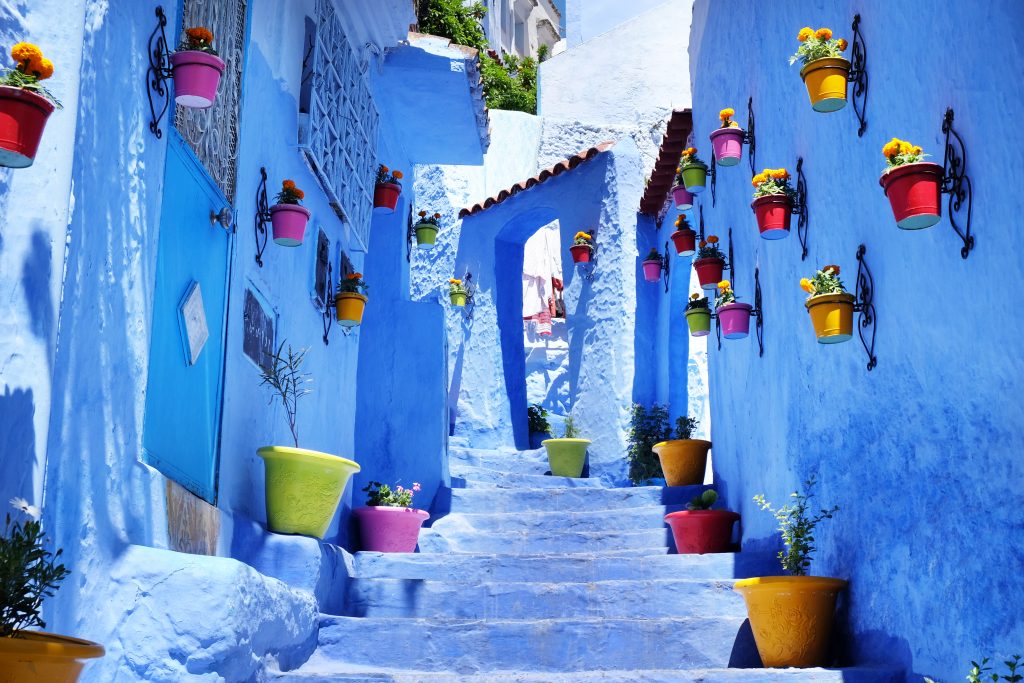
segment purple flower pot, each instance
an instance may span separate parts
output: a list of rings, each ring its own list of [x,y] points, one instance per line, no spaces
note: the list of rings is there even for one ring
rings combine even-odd
[[[734,302],[717,308],[717,313],[721,326],[723,336],[727,339],[741,339],[748,336],[752,306],[745,303]]]
[[[362,547],[363,551],[413,553],[417,545],[420,528],[423,522],[429,519],[429,513],[423,510],[411,508],[380,506],[368,506],[355,509],[354,513],[358,519],[361,531]]]
[[[742,153],[744,130],[736,127],[715,129],[709,136],[712,143],[713,151],[717,164],[724,167],[737,165],[740,161]]]
[[[658,282],[661,278],[662,264],[661,260],[655,260],[645,260],[643,263],[643,269],[644,277],[647,282]]]
[[[691,192],[687,191],[685,187],[681,185],[677,185],[672,188],[673,201],[677,209],[682,210],[688,210],[693,208],[693,202],[694,196]]]
[[[279,203],[270,208],[273,231],[273,238],[275,243],[281,246],[294,247],[300,246],[303,242],[306,225],[311,214],[309,210],[299,205],[293,204],[283,204]]]
[[[194,49],[172,53],[170,57],[174,82],[175,102],[182,106],[193,108],[208,108],[214,103],[220,79],[226,65],[218,56]]]

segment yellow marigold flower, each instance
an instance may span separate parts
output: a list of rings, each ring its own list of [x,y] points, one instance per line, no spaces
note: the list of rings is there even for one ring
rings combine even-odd
[[[718,286],[719,290],[724,291],[722,292],[729,290],[731,284],[728,280],[724,280],[719,282],[717,286]]]
[[[763,174],[758,174],[753,177],[751,182],[753,187],[757,187],[764,182],[765,182],[765,178]]]
[[[404,174],[400,171],[396,170],[392,173],[396,180],[397,179],[402,179]]]
[[[772,178],[783,180],[789,178],[789,172],[784,168],[779,169],[775,169],[772,173]]]
[[[12,47],[11,52],[12,59],[20,65],[27,65],[42,59],[42,53],[39,47],[33,44],[25,42],[19,42]]]
[[[54,66],[51,60],[43,58],[32,65],[32,70],[35,76],[40,80],[45,80],[51,77],[54,71]]]
[[[827,40],[831,39],[833,34],[831,29],[827,28],[819,28],[815,33],[815,37],[821,40]]]
[[[805,42],[814,35],[814,30],[809,27],[804,27],[799,31],[798,36],[798,40],[801,42]]]
[[[923,151],[921,147],[919,146],[913,146],[911,152],[915,155],[921,155]]]
[[[900,141],[900,148],[899,150],[901,154],[906,154],[912,152],[913,148],[910,142],[904,141]]]
[[[691,300],[695,300],[701,297],[700,293],[692,293],[690,297]]]
[[[844,51],[848,48],[848,43],[846,39],[841,37],[838,41],[837,45],[840,51]]]
[[[814,293],[814,288],[811,282],[808,278],[802,278],[800,281],[800,285],[803,290],[808,293]]]
[[[899,139],[894,137],[891,141],[885,144],[882,149],[883,154],[887,159],[899,153],[901,142]]]
[[[449,281],[450,284],[458,285],[462,283],[461,279],[450,278]]]
[[[719,114],[720,118],[723,122],[731,118],[735,113],[734,108],[726,108],[721,110]]]

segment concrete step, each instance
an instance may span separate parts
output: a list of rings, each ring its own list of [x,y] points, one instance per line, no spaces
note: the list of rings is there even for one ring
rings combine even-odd
[[[504,450],[492,450],[459,448],[449,450],[449,467],[453,473],[466,466],[527,474],[543,474],[550,469],[545,448],[524,451]]]
[[[447,512],[474,513],[531,512],[620,510],[625,508],[680,504],[685,504],[710,486],[663,487],[596,488],[587,486],[567,487],[520,488],[516,490],[489,488],[444,488],[439,491],[433,507],[432,514],[442,515]],[[544,477],[545,480],[565,481],[563,478]]]
[[[685,509],[685,504],[650,506],[626,508],[618,510],[545,511],[518,513],[510,512],[488,513],[451,513],[436,520],[431,528],[444,533],[451,531],[489,533],[554,531],[571,532],[592,532],[622,530],[646,530],[668,528],[663,518],[667,513]]]
[[[378,665],[383,661],[413,662],[424,671],[451,671],[463,674],[495,671],[560,672],[631,668],[638,662],[655,669],[739,666],[752,666],[760,664],[748,626],[741,631],[745,619],[724,617],[644,619],[584,618],[538,620],[454,620],[325,616],[321,620],[317,653],[322,657],[355,665]]]
[[[464,552],[501,554],[599,552],[605,550],[638,549],[649,549],[662,554],[664,548],[673,548],[670,529],[666,528],[635,531],[623,530],[607,530],[592,532],[567,532],[559,530],[539,529],[527,531],[486,533],[470,529],[430,528],[421,530],[418,547],[421,553],[435,553]]]
[[[781,568],[773,552],[748,552],[699,555],[641,555],[628,551],[624,553],[534,554],[513,555],[480,553],[451,555],[357,552],[354,557],[355,576],[361,578],[391,578],[429,580],[464,580],[468,578],[479,581],[586,582],[613,580],[706,579],[728,579],[780,574]]]
[[[549,476],[542,473],[528,474],[459,464],[453,461],[450,465],[450,471],[454,482],[458,480],[465,484],[460,488],[507,489],[538,488],[605,488],[604,482],[596,478],[582,478]]]
[[[671,579],[667,580],[621,580],[581,583],[439,581],[410,579],[351,579],[348,586],[345,614],[358,617],[428,617],[470,619],[551,619],[581,617],[636,618],[640,619],[682,617],[719,616],[744,618],[746,609],[741,596],[732,589],[733,581]]]

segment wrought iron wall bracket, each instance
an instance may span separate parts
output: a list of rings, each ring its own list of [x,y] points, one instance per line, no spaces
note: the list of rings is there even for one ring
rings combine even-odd
[[[717,166],[713,149],[711,155],[710,178],[710,189],[712,200],[713,209],[716,205],[716,194]]]
[[[730,280],[734,280],[735,276],[734,254],[733,249],[732,229],[730,227],[728,231],[728,238],[729,242],[728,249],[728,261],[725,268],[728,269],[730,276]]]
[[[717,343],[717,349],[721,350],[722,346],[721,337],[721,326],[719,318],[717,313],[711,313],[711,317],[715,322],[716,333]]]
[[[748,146],[748,161],[752,176],[756,174],[756,148],[755,125],[755,118],[752,106],[752,96],[748,98],[748,113],[747,128],[744,134],[744,141]]]
[[[755,268],[754,277],[755,284],[754,297],[754,305],[751,314],[755,319],[755,331],[759,349],[759,357],[763,357],[764,351],[763,332],[764,318],[763,311],[762,292],[759,280],[759,268]]]
[[[669,254],[669,244],[667,240],[664,245],[665,253],[660,257],[661,263],[662,277],[664,284],[665,292],[668,293],[670,281],[670,266],[671,260]]]
[[[473,315],[476,288],[472,281],[472,273],[467,270],[463,277],[463,284],[466,291],[466,301],[463,307],[463,313],[465,321],[472,321]]]
[[[961,257],[966,260],[976,243],[971,233],[973,206],[973,184],[966,172],[966,149],[962,138],[953,128],[954,113],[952,108],[947,108],[942,125],[942,131],[945,135],[945,146],[941,192],[948,195],[948,211],[950,224],[962,242]],[[965,228],[961,229],[956,218],[956,214],[966,210],[966,221]]]
[[[876,331],[876,312],[873,300],[874,285],[873,278],[864,258],[867,247],[863,244],[858,247],[856,255],[858,263],[858,269],[854,310],[859,313],[857,326],[860,339],[868,357],[867,370],[871,371],[877,364],[877,358],[874,351]]]
[[[859,28],[861,19],[860,14],[856,14],[852,24],[853,37],[851,55],[851,69],[849,75],[851,83],[851,99],[854,110],[859,123],[858,136],[862,138],[867,128],[866,111],[866,103],[868,91],[868,78],[866,50],[864,40]]]
[[[333,283],[333,264],[328,260],[328,266],[326,292],[326,297],[322,314],[322,320],[324,328],[323,341],[324,345],[329,345],[329,334],[333,324],[335,312],[332,308],[335,302],[335,297]]]
[[[802,168],[803,158],[799,156],[796,166],[797,185],[796,190],[796,199],[793,206],[792,213],[798,216],[797,225],[797,232],[802,251],[801,256],[801,261],[805,260],[808,254],[807,240],[808,224],[808,217],[807,194],[806,179]]]
[[[271,215],[266,191],[267,175],[265,167],[260,167],[261,179],[256,191],[256,210],[254,216],[254,232],[256,251],[255,260],[259,267],[263,267],[262,257],[267,245],[269,234],[267,224],[271,222]]]
[[[412,202],[409,202],[409,210],[407,222],[406,249],[406,259],[407,263],[411,263],[411,255],[413,248],[413,243],[415,236]]]
[[[158,139],[162,137],[163,133],[160,127],[160,123],[167,111],[170,103],[169,82],[172,76],[172,67],[169,59],[170,53],[165,31],[167,19],[162,6],[158,5],[155,10],[157,25],[151,34],[148,44],[148,52],[149,64],[146,77],[147,87],[147,96],[151,113],[149,129]]]
[[[703,209],[703,205],[701,202],[699,209],[699,229],[698,233],[700,242],[705,240],[705,229]]]

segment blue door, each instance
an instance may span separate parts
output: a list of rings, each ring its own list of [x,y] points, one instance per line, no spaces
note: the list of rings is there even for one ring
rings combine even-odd
[[[227,200],[181,137],[172,127],[169,134],[157,263],[143,437],[144,460],[207,502],[216,502],[227,292],[233,234],[211,218],[229,205]]]

